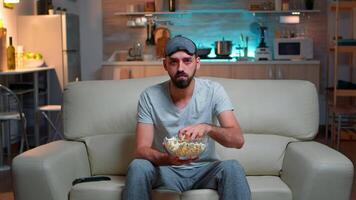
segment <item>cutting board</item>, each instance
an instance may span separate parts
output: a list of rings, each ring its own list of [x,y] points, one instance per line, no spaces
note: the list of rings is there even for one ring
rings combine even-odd
[[[159,27],[155,30],[154,34],[156,47],[156,57],[159,58],[163,58],[165,55],[165,48],[166,44],[170,37],[170,32],[168,28],[166,27]]]

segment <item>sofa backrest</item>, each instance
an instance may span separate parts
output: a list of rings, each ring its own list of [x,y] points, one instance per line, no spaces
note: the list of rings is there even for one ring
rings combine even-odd
[[[270,134],[291,137],[302,140],[308,140],[313,138],[317,133],[319,121],[319,108],[317,92],[314,84],[308,81],[296,80],[244,80],[213,78],[208,78],[222,84],[229,96],[235,108],[235,113],[242,128],[244,133],[265,134]]]
[[[63,110],[64,134],[67,139],[79,139],[85,137],[99,135],[111,134],[134,133],[136,122],[136,115],[138,99],[140,94],[143,90],[151,85],[167,80],[169,78],[160,76],[160,77],[136,79],[122,80],[85,81],[68,84],[64,91]]]
[[[235,108],[235,113],[246,137],[245,146],[240,150],[224,148],[218,145],[216,150],[222,159],[238,159],[244,167],[248,175],[278,175],[281,168],[285,148],[289,142],[296,140],[308,140],[314,137],[317,132],[319,117],[317,92],[314,85],[308,81],[286,80],[242,80],[205,77],[221,83],[226,90]],[[86,81],[69,84],[64,92],[63,116],[64,124],[64,134],[67,139],[84,141],[87,146],[93,174],[125,174],[127,167],[133,156],[137,103],[140,93],[148,86],[168,80],[168,76],[114,81]]]
[[[317,93],[313,84],[307,81],[289,80],[242,80],[218,78],[209,78],[210,79],[220,82],[228,93],[235,108],[235,113],[245,133],[267,134],[272,134],[286,136],[304,140],[313,138],[317,131],[319,118]],[[64,113],[64,133],[67,139],[77,139],[82,137],[106,134],[133,133],[135,131],[136,117],[137,101],[140,94],[145,88],[151,85],[162,82],[168,79],[166,76],[115,81],[85,81],[69,84],[64,93],[64,101],[63,105]]]

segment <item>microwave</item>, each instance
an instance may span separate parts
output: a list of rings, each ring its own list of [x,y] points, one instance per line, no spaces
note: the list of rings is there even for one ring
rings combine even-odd
[[[313,59],[313,41],[311,38],[303,37],[297,38],[299,37],[295,38],[276,38],[274,41],[274,59],[279,60],[285,60],[304,59]]]

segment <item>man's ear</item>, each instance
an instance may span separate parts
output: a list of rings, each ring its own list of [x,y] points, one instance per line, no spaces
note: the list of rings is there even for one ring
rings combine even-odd
[[[201,64],[200,59],[200,57],[196,57],[196,62],[197,64],[196,69],[198,70],[200,67],[200,62]]]
[[[166,62],[168,62],[167,58],[164,58],[162,62],[163,62],[163,66],[166,71],[167,71],[167,66]]]

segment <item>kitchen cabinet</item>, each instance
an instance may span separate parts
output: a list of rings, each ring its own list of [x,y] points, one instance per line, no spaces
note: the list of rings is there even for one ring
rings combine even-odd
[[[268,64],[264,65],[252,65],[248,64],[250,65],[241,65],[234,67],[232,67],[232,74],[231,72],[232,77],[230,78],[239,79],[269,79],[273,78],[273,65]]]
[[[164,68],[164,67],[160,65],[161,66],[154,66],[144,67],[144,75],[145,77],[156,76],[166,75],[167,73]]]
[[[146,77],[157,76],[166,75],[166,71],[165,70],[162,66],[157,65],[155,66],[151,66],[147,67],[143,66],[119,66],[121,67],[113,66],[106,66],[102,71],[102,79],[107,80],[115,80],[126,79],[141,78]]]
[[[316,88],[318,88],[319,90],[320,78],[320,67],[319,65],[311,64],[302,65],[284,64],[276,64],[274,67],[274,78],[277,79],[301,80],[307,80],[315,84]]]
[[[125,67],[121,68],[121,74],[120,72],[121,79],[128,79],[137,78],[141,78],[145,77],[144,71],[143,71],[141,67],[137,66],[132,66],[128,67]]]
[[[283,79],[308,80],[315,84],[318,89],[319,87],[320,77],[320,65],[319,61],[292,61],[267,61],[265,62],[236,62],[202,63],[200,68],[195,75],[200,76],[208,76],[239,79]],[[154,62],[136,62],[132,63],[128,62],[103,63],[102,72],[102,79],[112,80],[147,77],[153,76],[166,75],[166,72],[163,67],[161,62],[152,61]]]
[[[317,64],[307,64],[303,65],[287,64],[265,64],[263,65],[240,65],[232,68],[232,78],[241,79],[272,79],[277,80],[277,79],[300,80],[307,80],[315,84],[319,90],[319,84],[320,80],[319,76],[320,72],[320,66]]]
[[[206,65],[202,64],[200,68],[196,73],[197,76],[210,76],[226,78],[231,78],[231,69],[232,69],[231,65],[223,65],[225,66],[217,65]]]

